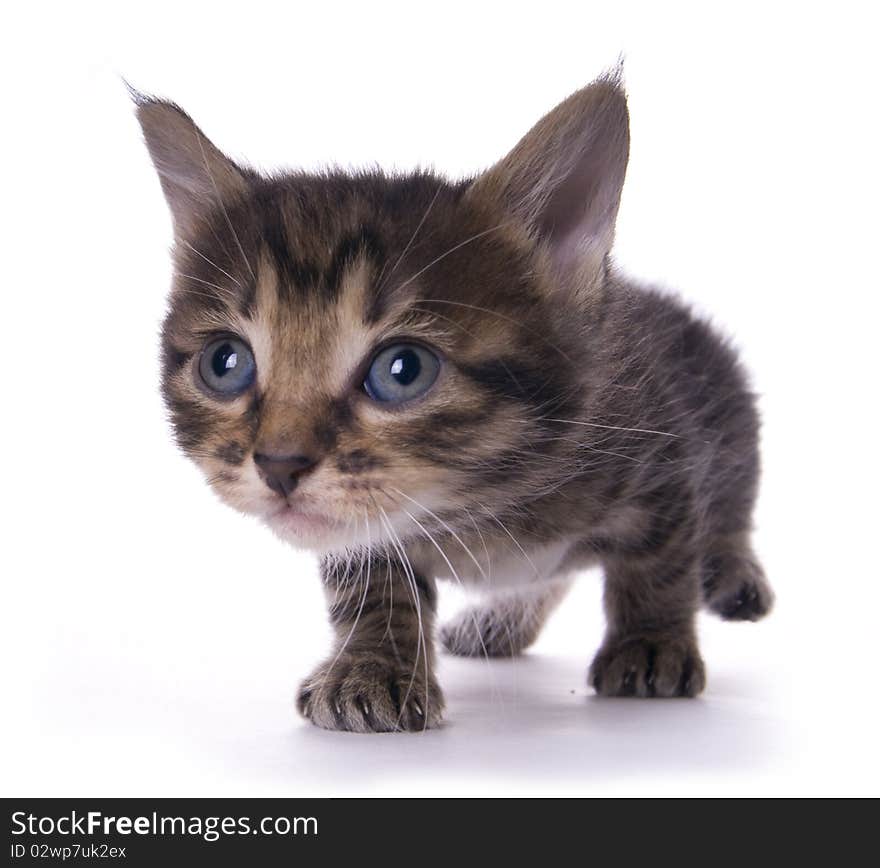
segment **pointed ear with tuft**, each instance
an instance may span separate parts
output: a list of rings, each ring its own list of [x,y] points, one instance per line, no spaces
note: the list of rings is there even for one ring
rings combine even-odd
[[[185,112],[173,103],[145,96],[132,91],[138,117],[149,152],[159,176],[163,191],[171,211],[177,238],[191,239],[200,222],[220,204],[224,207],[242,196],[247,190],[247,180],[244,172],[213,145]]]
[[[629,126],[626,99],[618,74],[610,73],[573,94],[538,122],[506,157],[474,181],[468,195],[498,200],[506,210],[524,221],[533,236],[545,244],[559,280],[575,286],[592,285],[604,272],[604,262],[613,242],[614,229],[629,153]]]

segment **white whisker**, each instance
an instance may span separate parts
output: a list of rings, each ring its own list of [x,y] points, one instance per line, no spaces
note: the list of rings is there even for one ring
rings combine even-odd
[[[385,279],[386,281],[389,280],[403,260],[413,244],[440,194],[442,187],[438,187],[421,219],[404,249]]]
[[[229,296],[234,299],[235,297],[234,293],[226,287],[217,284],[192,275],[180,272],[174,272],[180,277],[191,280],[196,282],[213,288]],[[213,296],[208,295],[205,297],[214,298]]]
[[[433,536],[409,511],[402,507],[399,508],[412,520],[437,550],[461,588],[465,587],[463,582],[445,552]],[[479,625],[475,617],[474,620],[475,631],[480,642],[485,657],[488,663],[489,659],[488,651],[483,641]]]
[[[484,579],[488,581],[488,577],[482,566],[458,534],[449,525],[426,506],[397,488],[392,487],[392,490],[396,492],[423,510],[442,525],[461,546],[470,558]]]
[[[405,566],[404,571],[416,611],[418,628],[417,646],[412,675],[406,691],[401,701],[398,719],[398,728],[415,679],[416,671],[419,662],[420,652],[424,655],[425,683],[425,727],[427,727],[428,689],[429,676],[428,651],[424,631],[419,592],[415,579],[415,573],[409,558],[397,533],[394,529],[383,507],[379,506],[380,513],[383,518],[392,541]]]
[[[497,523],[506,534],[510,537],[532,569],[536,577],[540,577],[540,573],[528,555],[525,550],[499,518],[489,511],[488,507],[482,504],[478,504],[485,513]]]
[[[356,630],[368,595],[370,582],[369,571],[367,577],[357,613],[354,621],[345,639],[338,650],[330,665],[327,669],[321,683],[322,688],[330,676],[336,664],[340,659]],[[349,554],[346,567],[346,579],[350,571],[351,561],[351,555]],[[363,562],[361,562],[360,569],[358,574],[357,581],[360,581],[363,570]]]
[[[423,274],[433,266],[461,248],[486,235],[496,231],[510,224],[510,220],[489,229],[480,232],[455,245],[445,252],[437,257],[397,287],[398,291],[403,288]]]
[[[446,299],[439,299],[431,297],[427,297],[422,301],[432,304],[446,304],[461,307],[478,311],[493,315],[512,323],[518,327],[523,329],[541,338],[542,341],[561,355],[568,361],[573,361],[563,350],[547,340],[542,334],[513,318],[494,310],[462,302],[458,302]],[[415,275],[412,279],[419,275]]]
[[[197,249],[191,244],[185,240],[181,241],[185,245],[197,255],[228,278],[239,287],[243,286],[238,280],[212,260]]]
[[[672,438],[681,439],[681,435],[650,429],[609,425],[575,420],[545,417],[541,417],[538,421],[545,421],[570,424],[619,431],[649,434],[668,437]],[[530,420],[515,420],[518,421],[532,421]]]
[[[241,254],[243,260],[253,280],[257,277],[250,264],[229,216],[218,187],[211,171],[204,148],[201,135],[196,128],[196,138],[205,168],[214,190],[217,201],[236,244]]]

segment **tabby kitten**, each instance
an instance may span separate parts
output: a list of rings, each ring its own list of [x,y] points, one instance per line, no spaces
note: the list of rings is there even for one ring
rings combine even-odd
[[[676,300],[623,279],[608,261],[630,144],[626,98],[617,76],[608,75],[575,93],[544,117],[505,158],[476,178],[452,182],[428,172],[389,176],[378,171],[260,174],[225,157],[177,105],[136,94],[137,114],[173,217],[175,276],[163,332],[163,390],[181,449],[196,462],[225,503],[257,516],[291,544],[318,551],[337,641],[329,657],[300,688],[300,711],[319,727],[360,732],[418,730],[438,725],[445,703],[434,675],[435,580],[452,579],[479,591],[483,601],[438,633],[446,650],[459,655],[515,655],[531,644],[577,572],[598,562],[604,568],[607,633],[588,678],[601,696],[695,696],[706,681],[693,624],[701,603],[726,619],[758,619],[773,599],[749,540],[758,476],[758,418],[742,371],[730,346]]]

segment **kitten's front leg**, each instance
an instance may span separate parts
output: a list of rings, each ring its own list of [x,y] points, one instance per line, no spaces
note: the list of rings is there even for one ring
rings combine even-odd
[[[320,568],[329,600],[329,615],[337,638],[333,653],[302,685],[297,703],[301,713],[321,728],[359,732],[421,731],[439,724],[443,708],[443,697],[434,675],[433,625],[436,599],[434,581],[416,573],[396,559],[373,553],[344,563],[326,558]]]
[[[599,695],[610,696],[668,697],[698,695],[705,686],[705,670],[697,644],[694,621],[700,598],[699,559],[685,528],[678,528],[661,541],[644,546],[612,553],[605,560],[605,604],[608,623],[605,639],[591,666],[589,680]]]

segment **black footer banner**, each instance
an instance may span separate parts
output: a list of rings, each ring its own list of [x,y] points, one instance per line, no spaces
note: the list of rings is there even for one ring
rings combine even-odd
[[[764,802],[715,800],[445,799],[142,799],[22,799],[2,799],[7,831],[5,864],[20,866],[89,864],[108,866],[230,865],[253,866],[291,865],[294,859],[353,857],[369,866],[381,858],[393,864],[433,862],[441,856],[465,863],[485,861],[479,854],[489,852],[493,865],[504,859],[540,854],[545,858],[577,858],[610,849],[624,866],[678,850],[684,842],[697,853],[702,843],[717,853],[749,852],[741,837],[747,828],[749,841],[785,842],[788,854],[799,849],[820,862],[825,855],[837,865],[848,850],[856,860],[866,826],[856,823],[845,802],[799,803],[797,810],[770,810]]]

